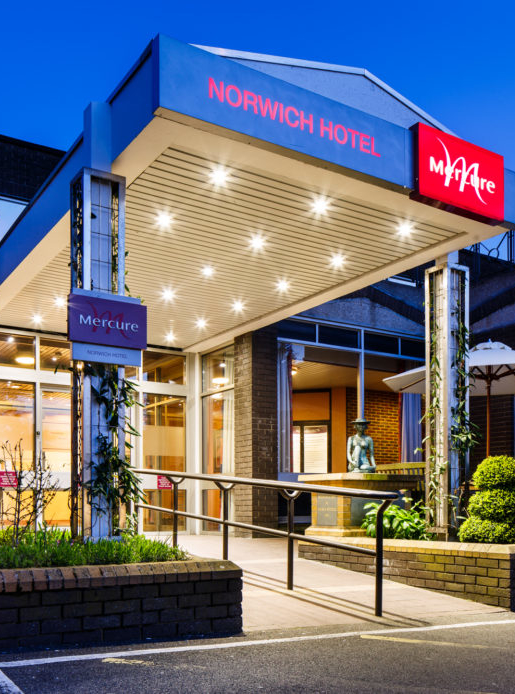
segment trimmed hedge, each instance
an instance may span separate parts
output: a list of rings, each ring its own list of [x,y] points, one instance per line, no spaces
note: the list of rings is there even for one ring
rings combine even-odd
[[[459,541],[466,542],[495,543],[496,544],[515,543],[515,459],[508,456],[490,456],[479,465],[473,476],[473,481],[479,490],[469,501],[468,510],[470,516],[461,526],[459,532]]]
[[[480,490],[493,489],[515,490],[515,459],[508,456],[491,456],[484,459],[479,466],[473,476],[473,482]]]

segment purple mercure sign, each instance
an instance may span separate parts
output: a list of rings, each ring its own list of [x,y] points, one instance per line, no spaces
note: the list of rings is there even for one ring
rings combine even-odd
[[[142,350],[147,348],[147,324],[146,307],[138,303],[113,299],[106,299],[72,293],[69,297],[68,304],[68,337],[70,341]]]

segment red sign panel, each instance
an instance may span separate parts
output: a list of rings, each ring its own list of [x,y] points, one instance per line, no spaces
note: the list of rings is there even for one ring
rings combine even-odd
[[[503,157],[494,153],[421,123],[418,123],[418,196],[448,205],[488,220],[504,221],[504,166]]]
[[[157,489],[159,490],[170,489],[172,488],[172,484],[170,480],[165,476],[161,475],[157,475]]]
[[[17,474],[13,471],[0,471],[0,488],[17,488]]]

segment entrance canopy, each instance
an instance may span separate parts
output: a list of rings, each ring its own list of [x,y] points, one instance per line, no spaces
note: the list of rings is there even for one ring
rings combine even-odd
[[[85,114],[85,130],[24,213],[0,243],[0,324],[66,333],[65,299],[70,287],[69,248],[69,185],[82,166],[122,175],[127,181],[126,215],[127,283],[133,296],[141,296],[149,310],[148,343],[202,352],[232,340],[234,336],[272,323],[499,233],[494,227],[409,199],[414,186],[414,136],[410,130],[222,57],[160,36],[156,38],[105,104],[91,104]],[[515,173],[505,170],[505,225],[515,220]]]

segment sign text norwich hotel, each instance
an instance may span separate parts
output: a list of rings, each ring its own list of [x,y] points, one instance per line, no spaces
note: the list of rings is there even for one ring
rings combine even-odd
[[[377,150],[374,136],[349,127],[341,123],[336,123],[322,116],[309,113],[290,104],[286,104],[262,95],[239,87],[233,84],[226,84],[209,76],[208,81],[209,99],[215,99],[233,108],[251,112],[257,116],[281,123],[291,128],[296,128],[318,137],[333,141],[339,145],[345,146],[358,150],[366,155],[382,157]]]

